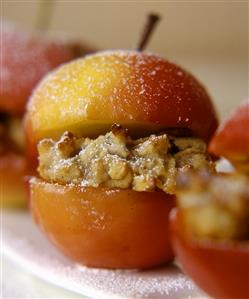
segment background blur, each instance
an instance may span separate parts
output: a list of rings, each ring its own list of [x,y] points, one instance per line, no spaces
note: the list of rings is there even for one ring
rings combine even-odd
[[[148,50],[156,52],[186,68],[198,77],[204,84],[213,98],[221,119],[231,111],[243,98],[248,97],[248,1],[159,1],[84,1],[64,0],[62,1],[53,1],[53,8],[49,30],[53,35],[57,32],[67,32],[91,45],[101,49],[120,48],[132,48],[136,46],[148,12],[155,12],[160,14],[162,18],[148,46]],[[40,0],[16,0],[1,0],[1,13],[4,19],[12,20],[19,24],[22,29],[35,29],[40,4]]]

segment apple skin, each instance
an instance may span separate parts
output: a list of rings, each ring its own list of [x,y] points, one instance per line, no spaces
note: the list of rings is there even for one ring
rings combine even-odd
[[[0,111],[11,115],[20,116],[25,112],[25,105],[33,89],[45,74],[59,65],[90,52],[92,50],[72,41],[64,41],[48,39],[45,35],[37,32],[33,34],[20,31],[15,27],[8,23],[3,23],[1,34],[1,61],[0,67],[1,71],[0,80]]]
[[[241,103],[227,119],[220,125],[218,129],[215,133],[210,143],[209,147],[209,151],[217,156],[222,156],[226,158],[241,170],[249,173],[249,109],[249,99],[242,101]]]
[[[87,56],[83,59],[79,59],[60,67],[45,77],[35,90],[29,102],[26,121],[29,143],[35,144],[39,140],[45,137],[57,138],[67,130],[77,135],[93,137],[107,132],[113,123],[119,123],[129,129],[129,133],[134,136],[139,136],[160,131],[166,128],[181,128],[188,129],[194,135],[208,141],[216,129],[218,122],[212,102],[204,87],[190,74],[176,65],[152,54],[134,51],[106,51]]]

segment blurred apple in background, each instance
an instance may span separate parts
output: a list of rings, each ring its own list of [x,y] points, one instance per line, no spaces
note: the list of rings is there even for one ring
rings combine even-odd
[[[25,145],[22,127],[22,119],[27,101],[37,83],[50,71],[61,64],[82,56],[92,51],[91,49],[77,41],[59,37],[55,38],[49,38],[45,32],[37,31],[32,33],[22,31],[15,25],[9,22],[3,22],[1,30],[1,51],[0,74],[0,171],[1,193],[1,206],[8,207],[13,207],[24,206],[26,198],[23,181],[23,177],[31,173],[25,157]]]
[[[91,52],[90,49],[77,42],[64,39],[60,39],[54,40],[48,37],[43,33],[33,33],[23,32],[17,29],[15,26],[4,22],[2,30],[2,45],[1,54],[2,52],[0,82],[1,86],[0,93],[0,111],[13,115],[18,116],[22,115],[25,109],[25,104],[33,89],[42,77],[49,71],[61,64]]]

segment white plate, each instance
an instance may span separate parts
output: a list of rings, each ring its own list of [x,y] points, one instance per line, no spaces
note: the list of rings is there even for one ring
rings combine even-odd
[[[49,282],[66,289],[91,298],[102,299],[107,299],[155,298],[159,299],[164,298],[207,298],[194,284],[191,280],[182,273],[180,269],[173,265],[159,268],[147,271],[130,271],[93,269],[79,266],[62,256],[47,240],[33,223],[30,216],[27,212],[2,211],[1,216],[2,248],[2,254],[20,266],[22,266],[33,274]],[[222,162],[218,166],[219,171],[230,171],[230,165],[226,162]]]
[[[14,212],[6,211],[2,213],[2,235],[3,239],[2,250],[3,255],[9,258],[35,275],[51,283],[69,290],[91,298],[105,299],[116,298],[128,299],[135,298],[197,298],[204,297],[203,293],[194,285],[192,281],[188,278],[175,266],[165,267],[147,271],[109,270],[95,269],[79,266],[65,258],[50,244],[33,223],[31,218],[27,212]]]

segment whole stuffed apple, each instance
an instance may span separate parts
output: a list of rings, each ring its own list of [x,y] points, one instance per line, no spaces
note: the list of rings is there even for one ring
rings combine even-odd
[[[67,256],[84,265],[109,268],[146,268],[169,262],[173,259],[168,230],[168,215],[175,203],[175,176],[188,168],[213,170],[213,164],[206,152],[206,143],[212,135],[217,126],[217,119],[211,100],[203,86],[191,75],[181,68],[156,55],[134,51],[107,51],[88,56],[65,65],[50,73],[37,87],[30,100],[26,117],[26,130],[31,152],[39,157],[38,175],[30,180],[30,198],[32,214],[49,239]]]

